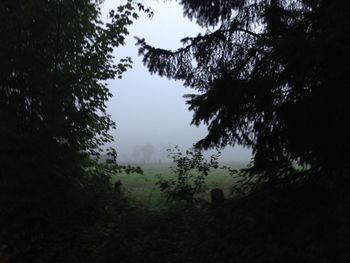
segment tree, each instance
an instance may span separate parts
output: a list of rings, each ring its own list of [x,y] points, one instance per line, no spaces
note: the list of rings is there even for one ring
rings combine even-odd
[[[73,223],[79,217],[81,225],[92,218],[88,211],[87,190],[82,188],[82,180],[90,175],[85,166],[90,163],[88,159],[91,154],[97,154],[101,145],[113,139],[107,132],[115,125],[106,111],[106,103],[111,94],[106,83],[108,79],[120,78],[125,71],[131,67],[131,59],[127,57],[115,64],[112,52],[117,47],[124,44],[128,32],[127,27],[138,17],[137,8],[147,12],[143,6],[130,0],[110,12],[108,22],[102,22],[100,6],[103,0],[33,0],[29,1],[11,0],[1,0],[0,5],[0,136],[0,209],[0,240],[8,239],[6,235],[15,236],[20,242],[31,246],[34,240],[40,240],[47,234],[46,230],[53,232],[68,222]],[[22,251],[30,251],[26,248]]]
[[[182,39],[183,46],[174,52],[149,46],[144,39],[138,39],[139,51],[143,56],[143,61],[151,73],[157,73],[161,76],[184,81],[185,85],[197,90],[200,94],[185,95],[190,110],[194,111],[193,124],[198,125],[202,122],[208,125],[208,135],[197,143],[197,147],[207,148],[218,146],[241,144],[253,149],[254,162],[250,172],[268,180],[285,178],[296,180],[309,174],[325,173],[341,175],[349,170],[349,151],[350,147],[348,119],[349,105],[346,91],[349,85],[348,76],[350,56],[349,20],[350,14],[350,5],[348,1],[308,0],[272,0],[268,1],[232,0],[213,1],[181,0],[185,15],[207,29],[206,34]],[[296,164],[306,167],[302,172],[296,172]]]
[[[155,152],[155,149],[153,145],[149,144],[146,144],[139,148],[139,150],[141,157],[142,162],[147,163],[148,163],[152,161],[152,158]]]
[[[0,8],[2,25],[0,33],[3,40],[0,45],[1,72],[0,87],[1,96],[2,134],[8,140],[19,140],[29,138],[37,148],[37,140],[41,141],[46,138],[45,144],[48,149],[40,149],[46,154],[53,154],[53,147],[59,146],[76,151],[91,151],[112,138],[106,133],[114,124],[106,113],[106,101],[111,95],[106,84],[106,80],[118,77],[130,66],[130,58],[123,59],[119,64],[114,65],[112,53],[114,48],[124,44],[125,37],[128,33],[126,27],[132,23],[132,16],[137,17],[130,0],[125,5],[110,13],[110,21],[105,24],[101,21],[99,5],[100,1],[81,0],[77,1],[45,1],[38,0],[29,2],[13,1],[2,1]]]

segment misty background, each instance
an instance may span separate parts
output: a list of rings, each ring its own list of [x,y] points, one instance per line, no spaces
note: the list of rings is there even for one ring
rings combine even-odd
[[[108,112],[116,123],[117,128],[111,132],[115,140],[111,146],[115,147],[118,153],[118,161],[123,162],[168,162],[166,149],[178,145],[183,152],[206,135],[207,129],[205,125],[198,126],[190,125],[193,113],[189,111],[182,95],[197,92],[183,86],[181,82],[162,78],[157,75],[151,75],[143,65],[142,58],[138,56],[138,48],[135,44],[135,36],[146,39],[148,43],[154,46],[174,50],[181,46],[181,39],[188,36],[195,36],[205,31],[183,16],[182,7],[175,1],[148,1],[146,5],[152,9],[155,15],[151,18],[141,13],[139,18],[129,29],[130,34],[126,41],[126,45],[118,48],[114,53],[117,60],[127,56],[132,57],[134,67],[123,74],[123,78],[110,81],[109,88],[113,96],[108,103]],[[240,146],[228,147],[222,150],[221,161],[249,161],[251,157],[251,151]],[[124,2],[108,0],[104,3],[102,11],[106,19],[108,11]]]

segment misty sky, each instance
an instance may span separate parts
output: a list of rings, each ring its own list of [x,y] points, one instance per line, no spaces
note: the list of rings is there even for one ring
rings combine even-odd
[[[117,125],[117,129],[111,132],[115,138],[114,146],[118,149],[119,160],[123,161],[132,159],[132,153],[142,146],[150,144],[156,149],[157,154],[153,157],[153,161],[164,160],[166,153],[165,149],[178,145],[184,150],[190,147],[195,142],[206,135],[206,126],[190,126],[193,113],[188,111],[183,95],[196,92],[191,89],[183,87],[182,83],[152,75],[148,71],[142,64],[142,58],[138,56],[134,36],[145,38],[148,43],[155,46],[168,49],[175,49],[181,46],[180,39],[189,36],[194,36],[204,31],[182,15],[182,8],[175,1],[146,1],[155,14],[151,20],[145,15],[141,14],[139,19],[129,29],[130,35],[125,46],[118,48],[115,52],[116,59],[129,56],[133,59],[133,68],[123,75],[123,79],[110,81],[110,89],[113,95],[108,104],[108,111]],[[249,160],[251,151],[237,147],[228,147],[223,152],[223,160]],[[106,0],[102,11],[110,10],[113,6],[123,1]]]

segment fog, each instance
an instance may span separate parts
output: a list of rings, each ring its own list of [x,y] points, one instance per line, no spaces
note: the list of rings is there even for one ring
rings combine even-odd
[[[151,20],[145,15],[140,13],[140,18],[129,29],[130,35],[127,39],[126,45],[115,50],[116,59],[128,56],[133,59],[133,68],[124,73],[123,78],[108,82],[113,95],[108,104],[108,112],[118,126],[111,133],[116,141],[111,145],[117,149],[119,162],[146,161],[154,162],[167,161],[166,149],[178,145],[183,150],[189,148],[194,143],[206,135],[208,129],[203,125],[199,127],[190,125],[193,113],[189,111],[182,95],[196,92],[191,89],[183,87],[182,83],[152,75],[148,71],[142,64],[142,58],[138,56],[138,50],[134,36],[145,38],[151,45],[168,49],[175,49],[181,46],[180,39],[189,36],[194,36],[203,30],[182,15],[182,9],[176,2],[146,1],[155,14]],[[222,153],[222,161],[246,161],[250,159],[251,154],[250,150],[236,146],[225,148]],[[115,5],[123,2],[107,0],[102,8],[104,13]],[[145,159],[141,152],[145,149],[151,150],[151,156]]]

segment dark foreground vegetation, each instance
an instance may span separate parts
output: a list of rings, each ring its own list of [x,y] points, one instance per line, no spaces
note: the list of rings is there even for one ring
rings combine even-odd
[[[349,209],[350,201],[348,190],[349,184],[344,181],[341,189],[316,183],[310,183],[299,186],[277,189],[264,184],[247,196],[234,198],[217,205],[209,203],[191,203],[169,200],[166,206],[150,209],[140,205],[126,196],[114,191],[107,177],[100,174],[86,182],[84,190],[74,189],[68,197],[66,186],[58,193],[53,193],[60,201],[45,196],[36,201],[28,199],[21,207],[2,207],[9,215],[16,208],[16,217],[2,217],[2,223],[7,224],[2,233],[2,259],[8,257],[8,262],[176,262],[348,262],[350,256],[348,248],[350,241]],[[7,203],[13,206],[14,199]],[[18,199],[15,204],[21,204]]]
[[[143,12],[152,17],[151,9],[131,0],[110,12],[108,23],[101,20],[100,1],[80,0],[0,0],[0,263],[23,262],[226,262],[349,262],[350,230],[349,128],[348,121],[349,105],[348,101],[350,48],[350,5],[348,0],[275,0],[267,1],[231,0],[181,0],[185,14],[207,29],[206,34],[183,40],[184,46],[174,52],[153,47],[139,38],[140,51],[150,72],[184,81],[185,85],[198,90],[200,94],[186,95],[187,102],[194,113],[193,124],[208,123],[208,135],[196,145],[196,149],[185,154],[173,152],[175,180],[163,179],[158,185],[168,200],[165,206],[151,209],[140,205],[125,194],[118,184],[113,186],[110,178],[118,172],[143,173],[138,167],[121,166],[116,163],[116,153],[113,149],[104,163],[98,161],[102,146],[113,140],[108,131],[115,125],[106,111],[106,102],[111,95],[106,83],[109,79],[118,78],[132,65],[129,57],[114,65],[113,49],[124,44],[128,26]],[[241,183],[236,186],[239,191],[233,198],[224,200],[218,188],[214,202],[210,203],[198,199],[196,194],[202,191],[209,170],[217,168],[217,156],[205,161],[201,153],[202,149],[224,146],[228,144],[240,144],[253,149],[252,167],[239,171]]]

